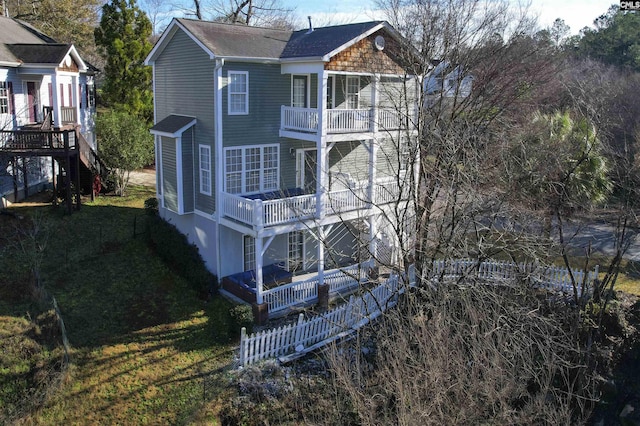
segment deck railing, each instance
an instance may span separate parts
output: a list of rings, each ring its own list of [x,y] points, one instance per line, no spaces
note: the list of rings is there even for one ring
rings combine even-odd
[[[317,217],[317,198],[315,194],[309,194],[291,197],[286,197],[264,201],[259,199],[251,199],[238,195],[226,193],[222,193],[222,214],[227,217],[251,226],[274,226]],[[370,206],[367,185],[358,187],[327,192],[326,214],[340,214],[356,210],[365,209]],[[374,204],[378,205],[398,201],[405,191],[396,180],[375,183]]]
[[[66,148],[71,149],[75,149],[76,145],[76,139],[75,130],[48,130],[44,131],[38,130],[13,130],[11,131],[0,131],[0,150],[45,150],[50,149],[61,150]]]
[[[263,292],[263,301],[267,304],[269,313],[272,314],[294,307],[301,306],[317,301],[318,297],[318,293],[319,277],[317,275],[309,279],[303,281],[293,282],[270,289]],[[343,293],[358,286],[360,282],[368,280],[369,262],[363,262],[363,263],[324,272],[324,283],[329,285],[329,293],[331,296]]]
[[[395,130],[408,128],[410,121],[407,113],[391,108],[371,108],[367,109],[326,109],[326,129],[329,134],[356,132],[370,132],[374,130],[374,121],[379,130]],[[281,129],[313,133],[318,133],[318,108],[302,108],[281,106]]]
[[[77,122],[76,107],[61,107],[60,109],[60,113],[61,115],[60,120],[62,124],[76,124]]]

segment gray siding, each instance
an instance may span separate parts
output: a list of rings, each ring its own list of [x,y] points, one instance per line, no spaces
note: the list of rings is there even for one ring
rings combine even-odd
[[[175,139],[165,137],[161,137],[162,171],[162,181],[164,189],[164,193],[163,194],[165,207],[175,212],[178,212],[178,192],[176,166],[176,148]]]
[[[215,189],[215,167],[216,163],[214,141],[215,136],[214,119],[214,63],[202,49],[179,29],[155,63],[155,72],[154,81],[155,89],[156,121],[159,121],[171,114],[177,114],[197,117],[197,121],[193,139],[193,147],[203,144],[211,145],[212,163],[212,184]],[[213,213],[215,209],[215,191],[210,197],[199,193],[193,202],[195,208],[209,214]],[[191,161],[191,174],[183,173],[184,179],[192,182],[197,179],[197,170]]]
[[[194,208],[194,182],[197,171],[194,172],[194,132],[192,127],[184,132],[182,135],[182,159],[183,181],[183,208],[185,213],[193,212]]]
[[[223,92],[223,138],[225,147],[232,146],[270,144],[280,143],[279,133],[281,110],[281,105],[290,105],[291,87],[291,75],[281,74],[281,68],[279,64],[263,64],[227,62],[222,70],[225,81]],[[226,81],[229,70],[234,71],[247,71],[249,75],[249,115],[228,115],[228,93],[226,89]],[[280,155],[282,158],[285,154],[281,148]]]
[[[355,141],[351,142],[343,142],[337,143],[331,151],[329,157],[329,167],[331,173],[346,173],[350,174],[351,178],[356,181],[364,181],[368,179],[368,172],[369,152],[362,143]]]

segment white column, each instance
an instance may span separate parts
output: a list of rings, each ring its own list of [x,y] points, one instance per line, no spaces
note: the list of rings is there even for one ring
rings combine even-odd
[[[51,77],[52,82],[51,86],[52,94],[51,92],[53,103],[52,107],[53,109],[53,120],[56,127],[60,127],[61,123],[60,121],[61,117],[60,100],[59,96],[64,94],[59,94],[58,89],[59,89],[58,84],[57,75],[53,74]]]
[[[317,160],[316,181],[317,185],[316,196],[316,214],[318,219],[323,219],[326,213],[325,208],[326,194],[328,183],[328,152],[326,148],[326,135],[327,131],[326,116],[327,115],[326,100],[327,83],[328,77],[327,73],[323,69],[322,73],[318,73],[318,91],[317,95],[318,101],[318,128],[317,151]]]
[[[369,213],[368,221],[369,223],[369,249],[372,257],[375,259],[377,249],[375,239],[377,232],[376,217],[373,213],[375,207],[376,181],[376,162],[378,149],[378,145],[375,139],[371,139],[369,142],[369,185],[368,189]]]
[[[75,108],[76,122],[73,124],[82,124],[80,112],[81,94],[79,90],[80,89],[79,84],[79,77],[75,75],[72,79],[72,94],[74,94],[74,98],[73,103]]]
[[[256,292],[256,301],[257,305],[261,305],[263,302],[263,277],[262,273],[263,261],[263,238],[259,235],[255,237],[255,252]]]
[[[371,131],[375,133],[378,132],[378,125],[380,118],[380,112],[378,106],[378,89],[380,78],[379,74],[374,74],[372,82],[372,92],[371,96],[372,110],[372,116]]]

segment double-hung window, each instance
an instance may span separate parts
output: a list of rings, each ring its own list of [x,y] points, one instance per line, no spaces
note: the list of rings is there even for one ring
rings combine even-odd
[[[279,185],[279,152],[278,145],[261,145],[257,146],[225,148],[225,191],[234,194],[252,194],[277,190]]]
[[[249,81],[248,72],[244,71],[228,71],[228,115],[245,115],[249,113]]]
[[[200,192],[205,195],[211,195],[212,191],[211,184],[212,180],[211,169],[211,147],[207,145],[199,145],[199,174]]]
[[[9,112],[9,93],[8,86],[7,82],[0,82],[0,114],[8,114]]]

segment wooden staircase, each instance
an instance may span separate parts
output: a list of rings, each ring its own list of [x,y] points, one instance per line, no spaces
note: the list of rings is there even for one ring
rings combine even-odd
[[[106,182],[109,173],[109,169],[84,137],[79,130],[79,125],[75,130],[75,141],[79,156],[77,161],[70,161],[68,173],[70,173],[71,181],[76,182],[80,181],[80,191],[84,194],[94,196],[94,190],[97,189],[94,184],[98,178],[101,186]],[[66,171],[66,163],[63,158],[56,158],[62,169]],[[79,173],[79,180],[77,174],[77,173]]]

